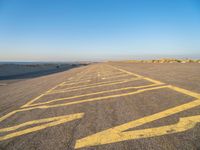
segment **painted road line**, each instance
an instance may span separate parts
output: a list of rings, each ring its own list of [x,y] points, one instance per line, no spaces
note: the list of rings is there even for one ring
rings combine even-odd
[[[102,78],[105,78],[110,80],[110,79],[113,79],[113,78],[127,77],[130,76],[130,75],[127,74],[123,74],[118,76],[110,76],[110,77],[104,77],[103,75]],[[131,76],[133,76],[131,75]]]
[[[106,90],[98,92],[86,94],[73,96],[69,97],[61,98],[50,100],[49,100],[46,102],[40,102],[29,105],[28,107],[31,107],[41,105],[48,104],[60,101],[70,100],[72,99],[79,98],[87,96],[93,96],[95,95],[108,93],[121,91],[134,89],[147,88],[155,86],[157,86],[157,84],[149,84],[151,85],[147,85],[132,87],[134,86],[122,88],[110,90]]]
[[[160,86],[158,87],[154,87],[145,89],[141,89],[136,91],[122,94],[111,95],[107,96],[94,98],[83,100],[82,100],[71,102],[66,103],[62,104],[51,105],[47,105],[32,107],[24,108],[25,106],[21,109],[15,110],[5,115],[0,118],[0,122],[6,119],[19,112],[28,111],[28,110],[41,109],[54,108],[63,106],[67,106],[71,105],[84,103],[88,102],[97,101],[113,98],[121,97],[125,96],[132,95],[139,93],[141,93],[147,91],[158,89],[165,88],[169,86]],[[37,100],[36,98],[35,102]],[[33,101],[32,102],[33,104]]]
[[[173,88],[171,88],[175,86],[165,85],[163,86],[152,87],[144,89],[140,89],[136,91],[127,93],[120,94],[116,94],[112,95],[99,97],[86,99],[70,102],[60,104],[50,105],[36,106],[38,107],[25,108],[23,111],[35,109],[40,109],[53,108],[57,107],[66,106],[77,104],[86,103],[86,102],[101,101],[106,99],[117,98],[127,96],[133,95],[149,91],[160,89],[168,88],[174,90],[183,94],[188,95],[192,97],[200,99],[198,95],[200,94],[195,94],[195,92],[193,92],[180,88],[177,87]],[[177,90],[174,89],[177,88]]]
[[[84,78],[83,80],[82,77],[84,76],[90,71],[91,71],[92,68],[86,68],[86,70],[82,71],[79,73],[77,73],[75,77],[72,78],[76,78],[75,79],[64,82],[67,84],[70,84],[76,82],[80,82],[82,78],[82,82],[83,81],[87,80]]]
[[[176,107],[174,107],[166,110],[146,117],[129,122],[109,129],[102,131],[84,138],[77,140],[76,143],[75,147],[76,149],[86,147],[98,145],[109,144],[123,141],[136,139],[140,138],[144,138],[163,135],[168,134],[170,134],[169,130],[172,133],[175,133],[185,131],[193,127],[198,122],[200,122],[200,115],[182,118],[180,118],[180,120],[177,124],[173,125],[164,126],[155,128],[143,129],[144,130],[126,131],[126,130],[134,128],[159,119],[187,110],[195,107],[200,106],[200,101],[199,99]]]
[[[103,75],[101,76],[106,78],[112,76],[122,76],[126,74],[119,72],[121,73],[116,74],[112,74],[112,72],[106,75]]]
[[[11,112],[4,116],[0,118],[0,121],[2,121],[15,114],[19,112],[21,112],[36,109],[43,109],[59,107],[63,106],[67,106],[75,104],[79,104],[87,102],[98,101],[112,98],[116,98],[118,97],[132,95],[143,92],[153,90],[164,88],[170,88],[176,91],[178,91],[191,96],[197,96],[198,98],[199,94],[197,93],[191,92],[187,90],[172,86],[160,86],[158,87],[149,88],[145,89],[141,89],[134,92],[131,92],[122,94],[118,94],[101,97],[95,98],[91,98],[89,99],[76,101],[72,102],[64,103],[65,104],[47,105],[42,106],[27,108],[22,108]],[[148,78],[144,77],[147,79],[145,80],[152,81],[154,84],[154,81],[156,85],[163,84],[162,82],[158,81]],[[30,130],[27,130],[26,129],[22,131],[24,132],[18,133],[21,131],[17,131],[14,135],[22,135],[22,133],[26,133],[25,134],[29,133]],[[192,108],[198,106],[199,106],[199,104],[197,105],[190,103],[190,107]],[[187,105],[182,108],[183,109],[190,109]],[[32,127],[35,129],[30,129],[34,132],[35,131],[37,131],[37,126],[36,128]],[[18,127],[23,126],[23,124],[19,125],[17,125]],[[144,131],[144,133],[148,133],[148,131]],[[40,130],[43,127],[39,127]],[[37,98],[35,101],[38,100]],[[191,117],[190,120],[192,120]],[[168,114],[169,116],[169,111]],[[80,143],[79,146],[81,145]],[[142,75],[141,77],[143,77]],[[147,118],[146,120],[148,120]],[[127,124],[129,124],[130,122]],[[175,128],[174,126],[173,128]],[[120,131],[119,133],[121,133]],[[16,126],[15,127],[16,129]],[[124,133],[124,130],[123,131]],[[163,131],[164,133],[164,130]],[[132,134],[131,135],[132,137]],[[12,138],[12,135],[11,136]]]
[[[70,85],[70,86],[73,85],[87,83],[92,81],[90,80],[85,80],[83,81],[77,82],[73,83],[75,82],[71,83],[65,83],[62,85],[60,85],[60,87]]]
[[[169,88],[181,93],[185,94],[186,95],[190,95],[188,96],[194,97],[198,99],[200,99],[200,94],[195,92],[194,92],[181,88],[175,86],[169,85]]]
[[[157,87],[152,87],[144,89],[140,89],[136,91],[127,93],[120,94],[116,94],[112,95],[99,97],[86,99],[74,101],[60,104],[49,105],[35,106],[37,107],[24,108],[17,111],[19,112],[31,110],[38,109],[57,108],[56,107],[68,106],[77,104],[88,103],[86,102],[102,101],[108,99],[117,98],[127,96],[133,95],[141,93],[148,91],[160,89],[167,88],[170,86],[159,86]]]
[[[0,118],[0,122],[6,119],[19,112],[21,112],[37,109],[41,109],[54,108],[58,107],[67,106],[78,104],[90,102],[97,101],[105,100],[108,99],[121,97],[126,96],[132,95],[140,93],[147,91],[149,91],[159,89],[166,88],[170,86],[160,86],[158,87],[153,87],[145,89],[141,89],[136,91],[122,94],[118,94],[106,96],[94,98],[79,100],[80,101],[69,102],[61,104],[49,105],[45,105],[33,107],[23,108],[16,110],[13,111],[5,115]]]
[[[84,86],[97,85],[107,83],[115,82],[122,81],[122,79],[118,80],[110,81],[99,82],[91,83],[85,85],[77,86],[73,86],[70,88],[69,89],[73,88],[86,87]],[[63,86],[67,86],[67,83],[66,85],[64,84]]]
[[[84,82],[88,82],[90,80],[91,82],[91,78],[87,78],[89,79],[84,79],[76,80],[69,82],[67,82],[65,81],[66,86],[68,83],[68,85],[73,84],[71,85],[76,84],[83,82],[84,84]]]
[[[135,78],[130,78],[132,79],[123,79],[111,81],[107,81],[101,82],[92,83],[84,85],[78,86],[70,86],[70,88],[59,89],[58,90],[58,91],[63,90],[68,90],[69,89],[69,90],[81,88],[92,86],[97,85],[102,85],[111,83],[115,83],[125,81],[131,81]],[[62,86],[64,86],[63,84]]]
[[[102,131],[84,138],[77,140],[76,142],[75,149],[80,148],[98,145],[108,144],[129,140],[138,139],[138,135],[142,138],[152,137],[154,134],[154,136],[159,135],[163,135],[167,133],[168,129],[172,128],[174,129],[173,133],[175,133],[187,130],[189,124],[185,124],[186,121],[186,123],[190,121],[191,121],[191,117],[184,118],[184,122],[183,124],[186,126],[178,126],[181,124],[179,123],[174,126],[171,126],[171,125],[162,127],[147,129],[131,131],[126,131],[126,130],[134,128],[159,119],[187,110],[195,107],[200,106],[200,99],[175,107],[166,110],[146,117],[129,122],[109,129]],[[192,127],[198,122],[200,121],[198,116],[198,118],[196,121],[193,119]],[[181,127],[183,128],[173,128],[175,127]],[[186,119],[190,118],[189,119],[189,120]],[[160,130],[157,129],[162,129]],[[182,124],[182,120],[181,123]]]
[[[170,134],[169,130],[172,132],[170,133],[175,133],[185,131],[195,126],[197,124],[196,123],[200,122],[200,117],[198,116],[192,116],[188,117],[180,118],[180,120],[177,124],[165,126],[154,128],[146,129],[131,131],[125,131],[145,124],[162,118],[176,114],[181,112],[195,107],[200,106],[200,94],[184,89],[178,87],[172,86],[167,86],[171,89],[184,94],[197,98],[198,99],[193,101],[171,108],[152,115],[135,120],[103,131],[97,133],[81,139],[77,140],[75,147],[76,149],[79,148],[87,147],[91,146],[107,144],[119,142],[123,141],[136,139],[140,138],[144,138],[156,136],[168,134]],[[173,131],[172,131],[169,129],[173,129]],[[190,125],[187,123],[191,123]]]
[[[29,101],[25,104],[20,107],[20,108],[24,108],[27,107],[33,103],[41,98],[46,95],[45,93],[49,92],[54,89],[58,87],[58,86],[63,84],[65,82],[63,82],[59,84],[50,89],[44,93]],[[1,117],[0,118],[0,122],[17,113],[18,112],[22,112],[20,111],[24,109],[17,109],[19,110],[15,110]]]
[[[111,66],[113,65],[107,65],[115,69],[128,74],[130,75],[134,75],[135,76],[144,78],[149,81],[155,83],[160,84],[163,82],[156,80],[146,77],[142,76],[138,74],[131,72],[128,71],[117,67]]]
[[[46,95],[60,93],[70,92],[75,91],[88,89],[93,88],[105,86],[109,86],[119,84],[126,83],[131,81],[142,80],[142,78],[132,78],[134,79],[130,79],[122,81],[111,83],[103,84],[99,85],[89,86],[87,88],[87,86],[80,88],[75,89],[77,88],[73,89],[72,87],[70,90],[70,88],[58,90],[56,90],[46,93]]]
[[[47,95],[44,93],[47,93],[54,89],[55,89],[59,86],[67,82],[63,82],[59,84],[48,90],[42,94],[31,100],[19,108],[22,108],[27,107],[36,101],[41,98],[45,95]],[[18,112],[21,112],[25,110],[22,109],[19,109],[15,110],[1,117],[0,118],[0,122],[10,117]],[[83,72],[85,72],[89,70],[89,69],[85,71]]]
[[[26,105],[21,106],[21,108],[27,107],[28,106],[39,99],[45,95],[47,94],[45,93],[48,93],[60,86],[61,86],[67,82],[63,82],[53,87],[42,94],[30,101],[25,104]],[[87,71],[88,71],[88,70],[87,69]],[[86,71],[85,70],[85,72],[86,72]]]
[[[32,100],[28,102],[22,106],[21,107],[21,108],[29,106],[30,104],[36,101],[42,97],[47,93],[50,92],[55,89],[59,86],[63,84],[64,83],[66,82],[63,82],[59,84],[50,89],[44,93],[40,95]]]
[[[37,124],[39,124],[33,127],[32,127],[19,131],[18,131],[11,133],[6,134],[8,135],[0,136],[0,141],[6,140],[12,138],[26,134],[41,130],[47,128],[51,127],[68,122],[79,119],[83,117],[84,113],[76,113],[78,114],[74,114],[62,116],[49,118],[42,119],[29,121],[29,122],[22,123],[22,124],[10,127],[0,129],[0,133],[4,132],[8,132],[17,130],[23,127],[24,127]]]
[[[28,106],[39,99],[44,96],[44,93],[35,98],[25,104],[26,105],[21,106],[21,108],[13,111],[1,117],[0,118],[0,122],[6,119],[19,112],[27,111],[22,107],[27,107]],[[61,85],[66,82],[63,82],[55,86],[47,91],[45,92],[49,92],[54,89],[58,87],[57,86]],[[89,70],[88,68],[87,72]]]

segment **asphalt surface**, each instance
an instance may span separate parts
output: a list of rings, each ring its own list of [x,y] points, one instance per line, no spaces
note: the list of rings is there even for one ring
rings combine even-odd
[[[5,150],[69,150],[73,149],[88,150],[181,150],[195,150],[200,149],[200,93],[200,64],[140,64],[113,62],[108,63],[100,63],[73,69],[63,72],[14,83],[0,87],[0,149]]]

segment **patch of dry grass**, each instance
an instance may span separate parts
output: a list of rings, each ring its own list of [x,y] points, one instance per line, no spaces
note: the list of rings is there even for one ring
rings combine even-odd
[[[200,62],[199,58],[198,60],[190,59],[175,59],[167,58],[163,58],[161,59],[147,60],[129,60],[125,62],[138,63],[200,63]]]

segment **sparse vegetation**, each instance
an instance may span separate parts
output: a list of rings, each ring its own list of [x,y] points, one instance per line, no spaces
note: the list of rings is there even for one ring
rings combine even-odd
[[[137,63],[200,63],[200,59],[196,60],[192,59],[175,59],[167,58],[163,58],[161,59],[147,60],[129,60],[126,62]]]

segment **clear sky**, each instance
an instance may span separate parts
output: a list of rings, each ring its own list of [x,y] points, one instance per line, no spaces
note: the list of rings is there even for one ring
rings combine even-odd
[[[0,61],[66,61],[91,60],[122,59],[160,57],[191,57],[200,58],[200,0],[62,0],[0,0]]]

